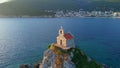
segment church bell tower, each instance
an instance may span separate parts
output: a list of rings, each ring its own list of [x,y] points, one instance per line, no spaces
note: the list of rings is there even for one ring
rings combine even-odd
[[[64,36],[64,30],[62,29],[62,25],[61,28],[59,30],[59,36]]]

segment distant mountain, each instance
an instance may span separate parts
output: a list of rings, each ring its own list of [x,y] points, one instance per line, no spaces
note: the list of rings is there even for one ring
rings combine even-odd
[[[7,15],[19,15],[23,14],[22,15],[26,14],[30,15],[28,14],[33,15],[40,15],[38,14],[43,11],[40,10],[52,10],[50,9],[54,10],[63,9],[68,10],[66,9],[71,10],[76,10],[80,9],[91,10],[113,10],[118,11],[120,10],[119,6],[120,8],[120,0],[12,0],[14,1],[3,3],[4,4],[0,4],[0,14]]]

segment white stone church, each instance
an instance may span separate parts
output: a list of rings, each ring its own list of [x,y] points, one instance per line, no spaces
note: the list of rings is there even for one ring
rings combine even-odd
[[[64,33],[64,29],[63,31],[62,26],[59,30],[59,35],[57,37],[57,43],[55,45],[63,49],[68,49],[73,47],[74,48],[75,48],[74,37],[69,33]]]

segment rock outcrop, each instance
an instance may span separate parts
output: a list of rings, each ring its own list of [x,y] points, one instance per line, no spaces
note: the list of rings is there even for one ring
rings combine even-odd
[[[18,68],[32,68],[27,64],[23,65],[19,65],[21,66]]]
[[[41,63],[39,68],[75,68],[75,64],[71,61],[72,59],[71,60],[72,55],[70,54],[64,53],[60,50],[61,49],[55,46],[53,44],[49,49],[45,51],[44,56],[42,62],[43,63]]]
[[[99,64],[92,59],[86,55],[84,55],[86,54],[79,49],[77,48],[71,48],[67,50],[64,50],[60,48],[53,45],[53,44],[49,46],[49,49],[44,52],[44,56],[42,62],[40,64],[39,68],[106,68],[101,64]]]

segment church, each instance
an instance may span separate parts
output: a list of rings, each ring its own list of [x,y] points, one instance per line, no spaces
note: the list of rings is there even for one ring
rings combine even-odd
[[[58,47],[62,48],[63,49],[75,48],[74,37],[69,33],[64,33],[64,31],[62,27],[59,29],[59,34],[56,39],[57,39],[57,41],[55,45]]]

